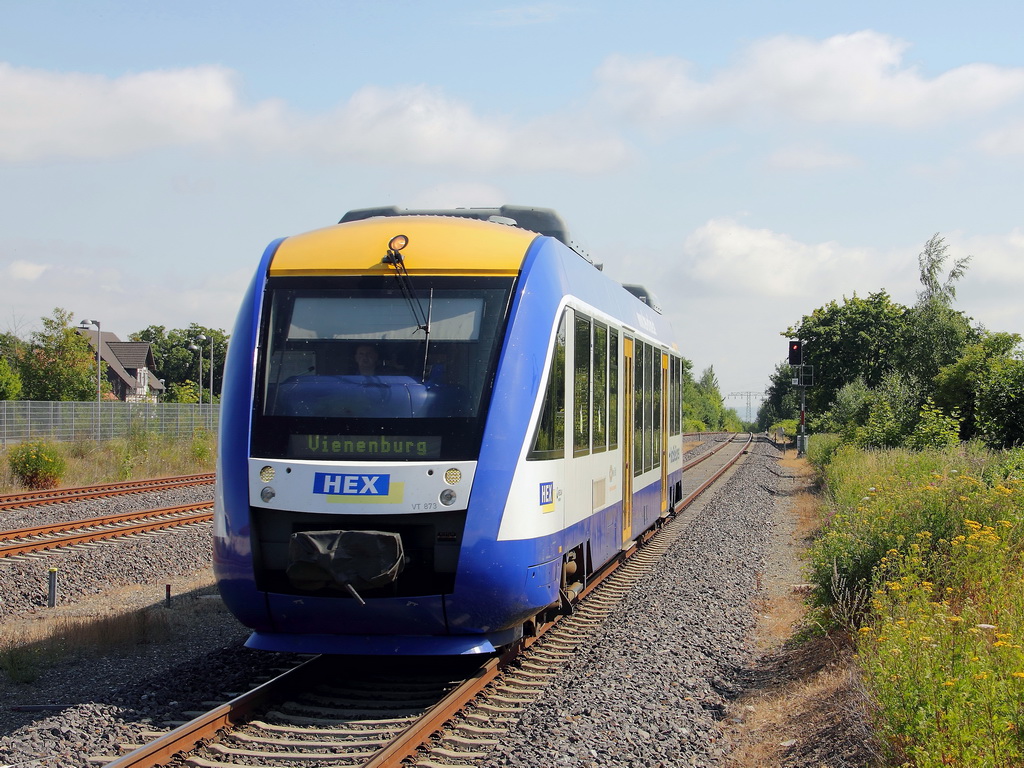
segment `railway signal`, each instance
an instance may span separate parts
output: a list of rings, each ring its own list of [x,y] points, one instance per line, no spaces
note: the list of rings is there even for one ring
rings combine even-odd
[[[791,340],[789,343],[789,350],[788,361],[791,366],[798,366],[802,364],[802,341],[798,340]]]
[[[799,433],[797,437],[797,456],[805,455],[807,443],[806,424],[806,387],[812,383],[813,375],[813,366],[803,366],[802,340],[789,340],[788,345],[788,361],[793,370],[792,384],[800,389],[800,406]]]

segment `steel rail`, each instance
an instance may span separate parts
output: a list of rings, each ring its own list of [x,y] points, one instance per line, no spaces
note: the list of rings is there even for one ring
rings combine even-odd
[[[322,656],[317,656],[200,716],[181,725],[158,738],[106,764],[106,768],[153,768],[173,758],[175,754],[193,749],[202,741],[211,737],[218,731],[245,722],[255,710],[268,705],[290,687],[299,686],[307,676],[315,673],[316,669],[322,662]]]
[[[692,460],[684,464],[682,468],[684,472],[703,462],[723,449],[734,441],[734,437],[732,437],[728,440],[722,441],[716,446],[709,451],[704,453]],[[752,438],[752,434],[748,440],[748,445]]]
[[[499,657],[490,660],[470,679],[459,686],[434,707],[427,716],[417,721],[360,768],[398,768],[416,755],[417,751],[426,746],[438,731],[468,704],[480,695],[489,684],[493,682],[506,667],[521,656],[522,652],[540,640],[545,634],[559,626],[566,616],[557,616],[552,620],[538,626],[535,636],[525,637]],[[578,596],[575,605],[581,602],[618,571],[619,567],[635,554],[639,546],[657,534],[658,529],[652,529],[649,534],[593,575]],[[696,490],[676,504],[673,514],[677,514],[690,505],[745,454],[753,438],[753,434],[747,434],[747,438],[740,450]],[[686,465],[683,470],[690,468],[734,443],[735,439],[731,438],[698,459]]]
[[[745,454],[753,439],[753,433],[747,433],[747,438],[740,451],[727,463],[700,486],[678,503],[677,508],[682,509],[689,505],[738,461],[741,456]],[[710,454],[707,454],[694,461],[684,467],[684,471],[694,466],[699,463]],[[715,453],[727,445],[732,444],[736,439],[731,439],[723,443],[721,447],[716,449],[710,453]]]
[[[65,503],[119,495],[149,492],[188,486],[212,484],[215,478],[214,472],[194,475],[179,476],[106,484],[0,495],[0,510],[13,509],[57,503]]]
[[[441,699],[421,718],[363,763],[361,768],[398,768],[429,744],[436,734],[461,711],[478,697],[512,662],[568,617],[560,615],[538,626],[534,635],[522,638],[498,656],[490,658],[475,672]],[[282,686],[296,684],[300,679],[300,670],[315,670],[314,664],[322,657],[316,657],[298,667],[232,700],[107,764],[105,768],[155,768],[179,753],[191,750],[223,728],[233,727],[246,721],[254,710],[283,695]],[[578,597],[577,604],[588,596],[649,539],[658,533],[656,529],[592,576]],[[745,454],[753,436],[747,434],[747,440],[736,454],[697,489],[675,505],[672,515],[676,515],[688,506]],[[686,465],[684,471],[735,442],[731,438],[701,458]]]
[[[201,503],[70,522],[0,533],[0,558],[87,543],[212,520],[212,513],[213,501]],[[52,538],[11,541],[15,539],[56,533]],[[61,534],[81,529],[82,533]],[[149,522],[136,522],[142,520]]]
[[[359,768],[397,768],[429,741],[434,733],[479,695],[484,688],[498,677],[504,667],[517,657],[523,646],[517,645],[513,649],[485,662],[475,674],[450,692],[422,718],[414,723]]]

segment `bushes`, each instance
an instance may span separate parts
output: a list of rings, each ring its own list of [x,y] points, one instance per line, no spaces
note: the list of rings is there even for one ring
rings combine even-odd
[[[27,464],[21,457],[23,453],[33,457],[27,463],[42,464],[44,469],[57,469],[55,481],[50,486],[81,486],[134,479],[210,472],[214,471],[216,434],[197,429],[196,434],[185,437],[169,437],[148,433],[136,433],[129,437],[98,442],[83,440],[72,442],[50,443],[39,441],[8,447],[6,454],[0,453],[0,478],[0,493],[12,493],[23,487],[40,488],[45,486],[30,484],[17,469]],[[28,451],[30,445],[45,445],[51,462],[40,460],[38,451]]]
[[[66,461],[57,447],[44,441],[32,441],[15,446],[8,451],[8,462],[10,470],[19,483],[31,489],[38,490],[54,488],[60,484],[66,470]]]
[[[825,468],[832,460],[834,455],[843,443],[841,436],[836,434],[814,434],[808,439],[807,459],[820,475],[824,473]]]
[[[1010,447],[1024,443],[1024,359],[1003,359],[990,364],[987,377],[980,384],[976,403],[978,431],[992,447]]]
[[[862,451],[845,446],[837,450],[823,472],[834,514],[810,552],[810,573],[819,605],[832,605],[837,581],[866,593],[881,561],[893,551],[905,553],[908,547],[921,544],[919,534],[927,533],[929,548],[923,555],[929,563],[939,563],[938,552],[957,536],[965,533],[965,519],[989,525],[1016,513],[1006,509],[1006,497],[981,479],[985,466],[996,463],[992,454],[971,444],[954,450],[913,452],[908,450]]]
[[[958,411],[954,410],[951,415],[944,414],[934,403],[931,398],[927,398],[919,413],[919,420],[913,432],[906,441],[907,447],[919,450],[931,448],[940,449],[954,447],[959,441],[961,421]]]
[[[859,666],[876,709],[878,731],[892,748],[892,763],[938,768],[945,765],[1016,766],[1024,764],[1024,536],[1024,455],[1019,450],[996,455],[972,443],[949,450],[857,451],[846,445],[835,452],[825,470],[833,515],[811,550],[810,571],[818,603],[828,609],[834,622],[856,629]]]
[[[965,518],[963,532],[947,542],[939,558],[928,561],[928,537],[920,534],[921,546],[912,545],[905,554],[892,552],[878,568],[873,596],[873,621],[859,631],[858,656],[867,686],[878,708],[877,728],[891,746],[897,763],[908,760],[917,766],[971,765],[995,768],[1021,765],[1024,754],[1020,734],[1024,726],[1024,570],[1020,564],[1021,522],[1005,519],[988,526]],[[998,485],[991,492],[1007,499],[1015,494],[1014,488]]]

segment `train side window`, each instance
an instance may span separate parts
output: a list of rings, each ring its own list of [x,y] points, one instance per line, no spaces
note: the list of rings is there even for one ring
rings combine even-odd
[[[575,323],[574,346],[574,414],[574,456],[582,456],[590,453],[591,421],[592,325],[590,318],[577,314]]]
[[[551,365],[537,429],[532,448],[527,456],[528,460],[564,458],[565,440],[566,332],[566,317],[563,313],[556,333]]]
[[[652,428],[653,394],[652,367],[653,347],[644,343],[644,354],[641,363],[643,370],[643,389],[641,394],[642,404],[641,408],[643,425],[642,429],[643,441],[642,439],[640,468],[643,473],[652,469],[652,444],[653,432]]]
[[[593,329],[593,449],[594,453],[606,450],[607,443],[608,394],[607,390],[608,336],[608,330],[606,326],[595,322]]]
[[[645,468],[650,470],[660,465],[661,367],[661,351],[651,345],[648,349],[648,380],[647,441],[645,447]]]
[[[619,383],[618,379],[619,373],[619,331],[612,327],[609,331],[608,369],[608,445],[611,450],[618,447],[618,401]]]
[[[639,475],[644,472],[645,421],[646,403],[646,381],[647,377],[646,354],[647,346],[644,342],[637,340],[635,349],[634,366],[634,392],[626,395],[634,397],[634,432],[633,436],[634,474]]]
[[[673,355],[670,360],[670,390],[671,394],[670,399],[670,435],[675,436],[681,434],[681,402],[682,380],[682,359]]]

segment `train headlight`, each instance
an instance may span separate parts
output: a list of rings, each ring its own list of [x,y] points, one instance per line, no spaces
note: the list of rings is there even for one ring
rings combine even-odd
[[[439,498],[442,505],[447,506],[451,506],[455,502],[457,494],[453,489],[445,489],[440,493]]]
[[[275,475],[275,471],[274,467],[270,466],[265,466],[261,468],[259,475],[261,481],[265,483],[269,483],[273,480]]]
[[[445,482],[450,485],[456,485],[461,479],[461,471],[455,467],[446,471],[444,477]]]
[[[408,244],[408,237],[404,235],[400,234],[392,237],[388,244],[388,249],[395,252],[400,251]]]
[[[260,496],[263,502],[268,503],[276,496],[276,492],[271,486],[265,486],[261,491]]]

